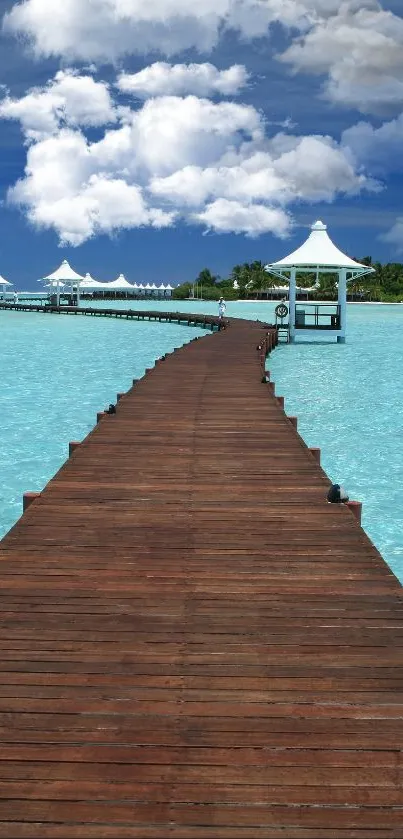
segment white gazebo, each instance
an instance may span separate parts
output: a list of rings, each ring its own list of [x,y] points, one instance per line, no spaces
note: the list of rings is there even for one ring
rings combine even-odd
[[[0,275],[0,287],[2,290],[2,299],[5,300],[6,298],[6,293],[8,287],[9,289],[12,285],[13,284],[5,279]]]
[[[84,279],[84,277],[80,275],[72,269],[67,260],[64,260],[60,266],[51,274],[41,279],[49,282],[51,286],[55,283],[56,289],[56,298],[57,306],[60,306],[60,291],[61,285],[70,285],[72,299],[74,292],[74,286],[76,286],[77,292],[77,306],[79,305],[80,299],[80,284]]]
[[[133,293],[134,289],[132,284],[130,284],[122,273],[121,273],[116,280],[110,282],[106,284],[106,291],[124,292],[128,293],[129,292]]]
[[[86,288],[92,288],[98,286],[98,281],[94,278],[92,276],[89,272],[87,272],[84,277],[83,281],[80,284],[81,289]]]
[[[81,292],[87,292],[91,293],[95,291],[107,291],[108,285],[105,283],[100,282],[93,278],[90,273],[86,273],[84,280],[80,284],[80,288]]]
[[[295,341],[297,329],[327,330],[337,337],[338,343],[344,343],[346,334],[346,312],[347,282],[355,277],[374,272],[374,269],[353,260],[337,248],[328,235],[326,225],[319,220],[312,225],[310,235],[303,245],[283,259],[266,266],[267,272],[289,282],[289,342]],[[317,282],[321,273],[338,274],[338,301],[334,314],[329,314],[330,304],[314,304],[315,313],[309,317],[305,318],[306,310],[296,311],[296,273],[315,273]]]

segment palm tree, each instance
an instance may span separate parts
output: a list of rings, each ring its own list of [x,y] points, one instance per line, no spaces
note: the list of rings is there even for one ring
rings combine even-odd
[[[240,265],[236,265],[232,270],[230,277],[232,284],[235,282],[237,283],[240,294],[245,294],[246,287],[247,287],[251,280],[251,266],[247,263]]]
[[[348,282],[347,287],[347,292],[352,296],[361,298],[367,294],[369,290],[368,287],[367,277],[356,276]]]
[[[323,273],[319,275],[319,285],[317,294],[321,297],[328,298],[332,298],[337,297],[337,288],[338,274]]]
[[[210,269],[204,268],[199,274],[195,282],[199,284],[206,285],[215,285],[217,277],[211,273]]]
[[[260,292],[266,292],[278,284],[278,278],[274,275],[269,273],[261,261],[254,261],[250,266],[250,274],[249,287],[251,291]]]

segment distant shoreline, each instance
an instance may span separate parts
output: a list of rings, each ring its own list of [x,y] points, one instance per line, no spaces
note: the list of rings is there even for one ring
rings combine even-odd
[[[403,302],[371,301],[347,301],[347,305],[360,305],[373,306],[371,305],[399,306],[403,305]],[[233,303],[252,304],[271,304],[281,302],[288,302],[287,300],[283,301],[275,300],[261,300],[257,299],[253,300],[247,299],[249,300],[232,300],[226,301],[232,305]],[[337,304],[337,300],[331,301],[326,301],[314,300],[316,301],[299,300],[298,303],[308,305],[323,304],[328,305]],[[214,301],[205,301],[208,302],[216,302]]]

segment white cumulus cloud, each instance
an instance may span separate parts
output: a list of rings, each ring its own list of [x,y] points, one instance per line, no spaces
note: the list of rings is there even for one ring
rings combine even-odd
[[[236,95],[247,84],[248,76],[246,69],[243,65],[234,65],[224,70],[218,70],[212,63],[190,64],[178,64],[172,65],[165,62],[157,62],[134,74],[122,73],[118,80],[118,87],[122,92],[130,94],[141,99],[164,95],[180,95],[193,94],[199,97],[205,97],[215,93],[225,96]]]
[[[91,146],[80,132],[62,128],[59,134],[40,141],[29,147],[25,175],[11,190],[9,195],[11,202],[26,209],[29,220],[37,227],[55,229],[62,244],[79,245],[93,236],[102,233],[111,234],[120,230],[143,226],[164,227],[172,224],[175,217],[174,213],[147,206],[141,186],[101,170],[91,155]]]
[[[56,76],[42,89],[33,89],[20,99],[12,99],[7,95],[0,103],[0,117],[8,119],[19,120],[24,131],[29,139],[37,139],[57,130],[62,122],[71,126],[101,126],[116,120],[116,115],[107,84],[101,82],[97,82],[90,76],[84,76],[68,70],[57,72]]]
[[[239,28],[246,35],[264,34],[271,21],[277,17],[282,8],[279,0],[205,0],[201,3],[191,3],[187,0],[153,0],[149,3],[142,0],[64,0],[60,3],[49,0],[23,0],[6,13],[4,23],[6,31],[23,36],[28,39],[37,55],[53,56],[59,55],[69,59],[114,61],[120,56],[135,52],[143,54],[154,51],[170,56],[192,47],[202,52],[211,50],[218,40],[220,29],[225,26]],[[300,5],[297,0],[282,0],[287,15],[295,20],[295,7]]]
[[[252,106],[225,102],[215,103],[209,100],[190,96],[183,98],[170,96],[147,100],[139,110],[125,112],[125,124],[118,129],[108,131],[103,139],[95,145],[93,151],[101,165],[119,167],[123,170],[133,173],[145,172],[145,176],[154,175],[168,175],[186,165],[208,165],[210,161],[219,159],[231,145],[239,146],[245,138],[257,141],[265,134],[261,116]]]
[[[377,185],[365,175],[359,174],[337,143],[332,138],[320,136],[295,137],[295,147],[290,150],[288,137],[286,141],[286,150],[276,159],[275,164],[276,173],[288,181],[290,189],[296,198],[314,201],[331,201],[337,193],[353,194],[359,192],[362,187],[376,189]]]
[[[289,215],[280,208],[269,207],[259,204],[250,204],[246,205],[239,202],[221,198],[209,204],[199,213],[192,214],[193,220],[216,232],[222,232],[243,233],[254,238],[263,233],[271,232],[278,236],[283,237],[289,232],[291,222]]]
[[[204,52],[210,51],[218,42],[221,32],[230,29],[237,31],[246,39],[266,35],[270,24],[277,21],[287,26],[307,27],[320,13],[327,14],[337,8],[337,0],[205,0],[199,3],[188,0],[93,0],[21,0],[4,16],[5,31],[26,38],[38,56],[61,56],[70,60],[101,61],[115,61],[125,54],[158,52],[169,57],[191,48]]]
[[[335,104],[357,109],[363,113],[381,114],[400,107],[403,103],[403,19],[389,11],[384,10],[377,0],[364,0],[358,5],[348,0],[341,3],[336,13],[329,16],[319,15],[315,23],[303,34],[294,40],[279,58],[284,62],[290,64],[294,72],[302,72],[327,76],[323,90],[325,97]]]
[[[375,183],[357,172],[340,147],[331,138],[322,136],[294,137],[279,134],[271,141],[265,140],[261,143],[262,151],[246,145],[238,156],[230,155],[228,161],[224,156],[217,167],[186,166],[165,177],[153,177],[150,182],[150,192],[176,205],[197,206],[210,199],[220,197],[244,202],[263,201],[274,202],[283,205],[296,201],[332,201],[338,193],[355,194],[363,188],[376,189]]]
[[[55,229],[62,243],[80,244],[95,235],[146,225],[160,227],[174,224],[176,220],[205,225],[209,230],[241,232],[252,236],[268,231],[284,236],[290,225],[290,208],[295,201],[332,201],[338,193],[353,194],[362,189],[373,189],[375,185],[358,170],[351,153],[327,136],[293,136],[281,132],[270,138],[262,115],[253,106],[226,101],[213,101],[195,96],[158,96],[147,100],[136,109],[116,107],[111,101],[108,89],[100,83],[102,97],[88,104],[76,92],[83,79],[65,70],[43,89],[32,91],[19,100],[4,100],[0,117],[19,119],[28,141],[25,174],[9,192],[9,201],[24,209],[31,222],[40,228]],[[102,112],[105,119],[116,119],[115,126],[106,125],[102,138],[91,140],[85,133],[85,127],[99,124]],[[40,105],[35,111],[32,100]]]
[[[222,34],[229,30],[236,31],[243,39],[267,36],[272,23],[281,23],[292,42],[279,58],[297,72],[303,71],[325,77],[323,93],[334,104],[357,109],[364,113],[383,113],[398,108],[403,103],[403,18],[381,7],[381,0],[204,0],[199,4],[187,0],[67,0],[20,0],[4,16],[3,28],[6,33],[22,38],[37,57],[57,57],[76,62],[117,62],[126,55],[156,53],[170,57],[189,49],[206,53],[216,47]],[[214,93],[236,93],[243,82],[240,68],[214,72],[212,65],[166,65],[158,63],[136,74],[121,74],[120,88],[141,98],[151,95],[194,93],[203,97]]]

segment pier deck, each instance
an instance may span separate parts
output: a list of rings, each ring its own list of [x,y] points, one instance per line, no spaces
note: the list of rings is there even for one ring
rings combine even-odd
[[[201,313],[195,313],[154,310],[137,310],[130,307],[126,308],[73,306],[62,305],[58,307],[47,304],[39,305],[28,303],[17,303],[13,304],[0,302],[0,310],[10,310],[18,312],[34,312],[44,314],[52,314],[65,315],[115,318],[119,319],[160,321],[187,324],[213,330],[220,328],[223,322],[218,316]]]
[[[324,503],[329,482],[261,377],[259,338],[265,333],[255,324],[239,321],[223,331],[191,343],[163,360],[119,401],[116,415],[104,417],[1,543],[0,778],[0,838],[87,839],[135,837],[161,839],[394,839],[403,838],[402,750],[403,746],[403,590],[346,506]]]

